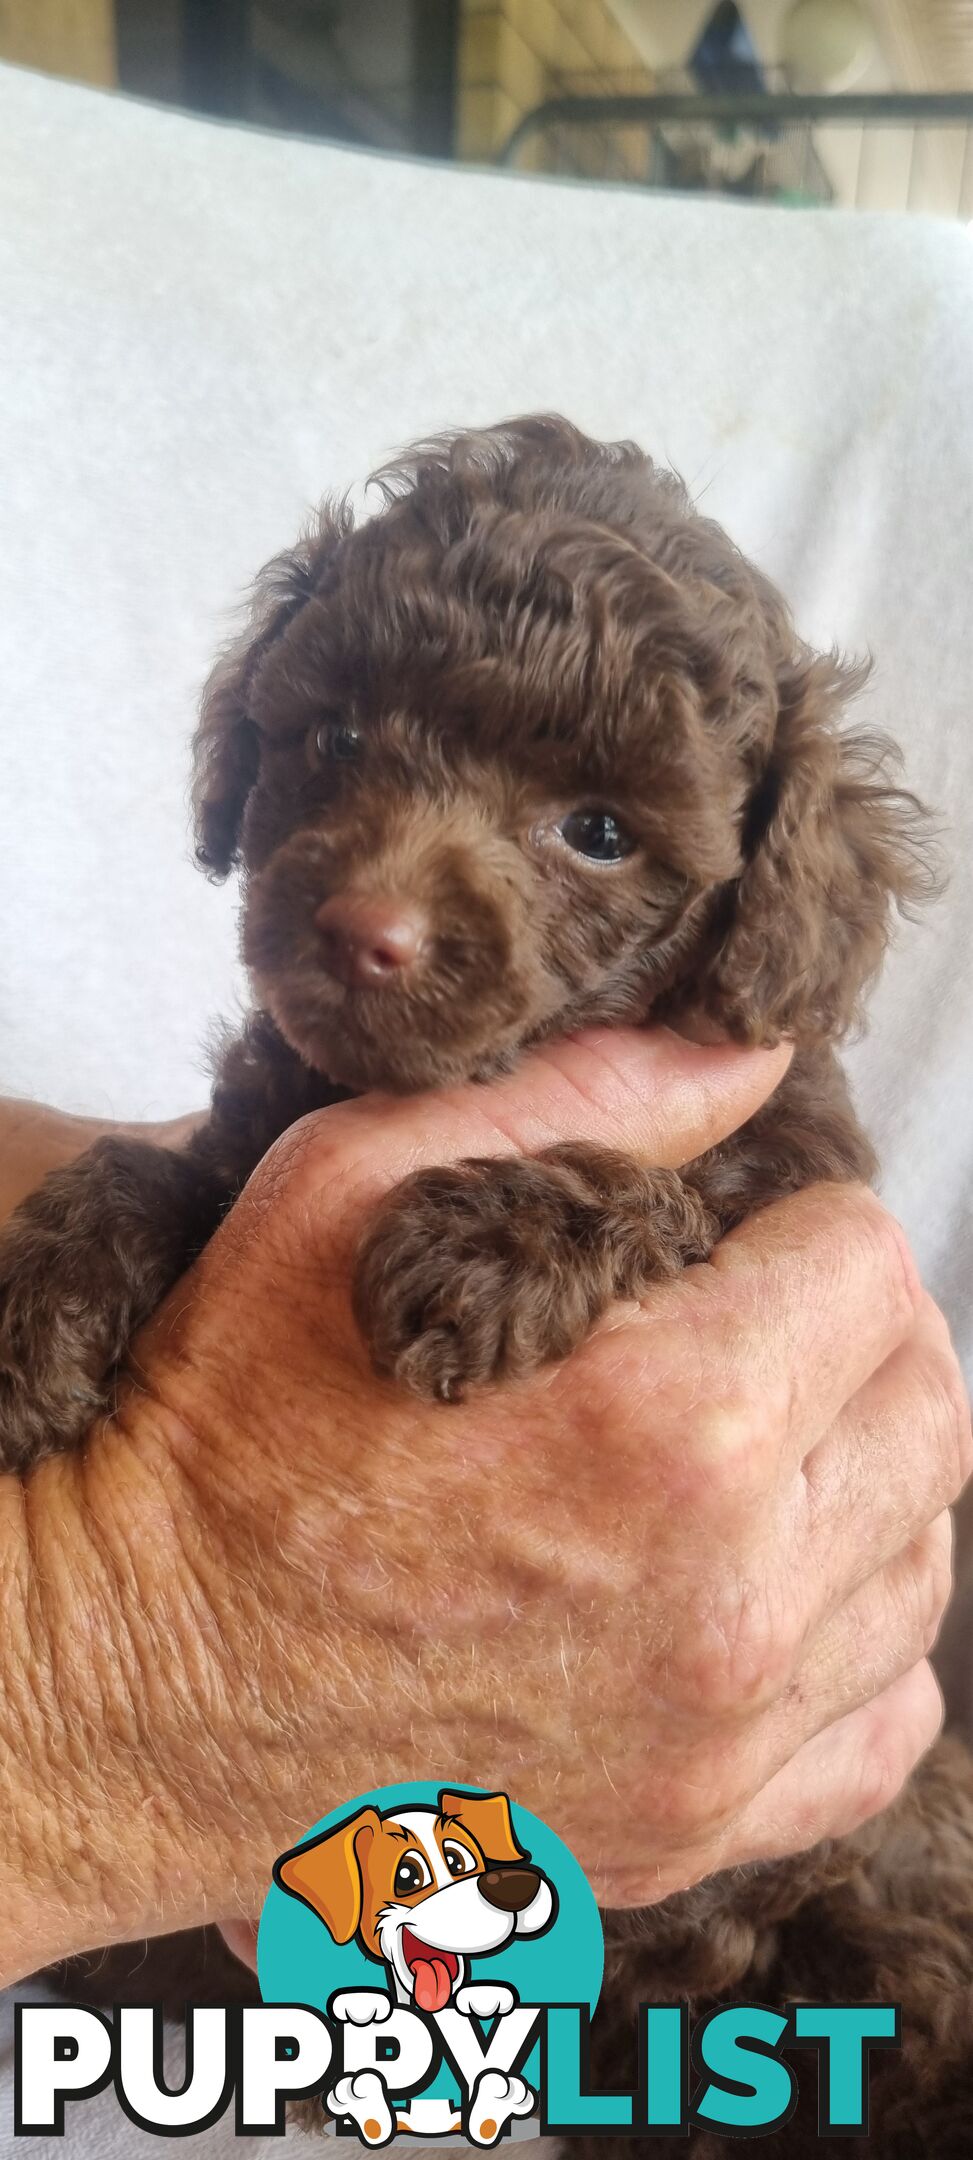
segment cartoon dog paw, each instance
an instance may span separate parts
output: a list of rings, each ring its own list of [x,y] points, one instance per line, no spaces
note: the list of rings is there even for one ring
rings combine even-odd
[[[405,2108],[398,2108],[396,2112],[396,2123],[399,2131],[410,2131],[422,2137],[439,2137],[462,2129],[462,2114],[448,2098],[420,2097]]]
[[[385,2022],[391,2015],[393,2005],[389,1996],[379,1990],[356,1989],[339,1991],[331,2000],[330,2014],[335,2020],[360,2026]]]
[[[376,2071],[364,2070],[342,2076],[327,2095],[327,2107],[336,2119],[350,2118],[355,2124],[363,2141],[370,2147],[382,2146],[392,2139],[396,2127],[384,2082]]]
[[[529,2115],[534,2108],[535,2094],[521,2077],[486,2068],[477,2079],[471,2094],[468,2112],[467,2136],[480,2147],[489,2147],[496,2144],[511,2118]]]
[[[497,1982],[479,1982],[468,1984],[458,1989],[453,1999],[455,2008],[465,2016],[488,2020],[498,2016],[507,2016],[519,2000],[516,1991],[507,1985]]]

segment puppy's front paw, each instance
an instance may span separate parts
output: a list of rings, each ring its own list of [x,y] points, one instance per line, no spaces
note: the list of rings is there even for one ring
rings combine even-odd
[[[460,1399],[469,1389],[499,1379],[517,1379],[573,1351],[614,1298],[637,1296],[644,1287],[709,1254],[719,1229],[700,1193],[672,1170],[646,1171],[612,1151],[563,1144],[535,1158],[475,1159],[419,1173],[397,1187],[380,1208],[359,1258],[353,1304],[376,1370],[427,1398]]]
[[[0,1469],[27,1469],[46,1454],[80,1443],[93,1418],[111,1402],[118,1367],[134,1329],[148,1316],[218,1218],[218,1192],[186,1156],[123,1136],[108,1135],[75,1162],[55,1172],[13,1213],[0,1236]]]
[[[95,1273],[76,1265],[66,1237],[33,1222],[24,1210],[13,1217],[0,1240],[0,1469],[26,1470],[48,1453],[79,1442],[104,1400],[104,1374],[109,1362],[98,1339],[97,1288],[91,1287]]]
[[[564,1197],[546,1164],[516,1159],[509,1161],[471,1161],[419,1173],[396,1188],[381,1208],[360,1254],[354,1289],[354,1309],[377,1371],[426,1398],[458,1401],[472,1388],[504,1378],[520,1378],[547,1361],[565,1357],[586,1334],[599,1302],[583,1251],[565,1238]]]

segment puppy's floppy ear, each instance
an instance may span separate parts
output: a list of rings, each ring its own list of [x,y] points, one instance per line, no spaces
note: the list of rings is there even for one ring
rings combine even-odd
[[[863,687],[869,669],[793,647],[777,670],[778,712],[769,758],[752,794],[743,826],[743,870],[721,896],[720,935],[701,986],[694,984],[694,1002],[733,1039],[770,1045],[786,1034],[800,1041],[839,1037],[859,1018],[861,995],[878,968],[892,929],[896,909],[908,914],[919,901],[935,896],[938,880],[931,823],[917,798],[892,783],[899,753],[882,734],[846,732],[838,723],[843,706]]]
[[[237,859],[241,821],[246,802],[259,770],[259,742],[248,712],[248,695],[257,666],[307,602],[320,593],[339,540],[354,522],[347,503],[324,504],[315,530],[265,566],[255,583],[244,630],[215,664],[203,692],[193,751],[192,803],[197,859],[215,878],[225,878]]]
[[[503,1792],[485,1795],[452,1792],[444,1790],[439,1794],[439,1807],[442,1814],[455,1820],[473,1837],[487,1861],[512,1864],[528,1857],[515,1840],[508,1797]]]
[[[382,1822],[374,1807],[366,1807],[350,1820],[277,1858],[272,1874],[279,1887],[305,1904],[321,1919],[337,1944],[351,1942],[361,1924],[363,1905],[362,1866],[366,1864],[372,1841]]]

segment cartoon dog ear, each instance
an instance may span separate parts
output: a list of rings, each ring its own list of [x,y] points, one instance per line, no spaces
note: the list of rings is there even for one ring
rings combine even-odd
[[[764,774],[754,789],[743,832],[744,868],[723,894],[719,939],[705,973],[693,986],[693,1000],[721,1031],[742,1042],[773,1044],[785,1034],[803,1040],[840,1036],[858,1020],[862,993],[880,965],[897,909],[905,913],[937,891],[937,862],[928,817],[915,797],[894,785],[895,746],[880,734],[850,733],[841,724],[842,709],[862,686],[868,671],[792,645],[777,667],[778,708],[775,732]]]
[[[452,1792],[444,1790],[439,1794],[439,1806],[441,1813],[454,1819],[472,1836],[486,1859],[491,1862],[513,1864],[529,1857],[518,1845],[514,1835],[509,1800],[504,1792],[485,1795]]]
[[[362,1868],[381,1819],[375,1808],[367,1807],[345,1823],[280,1856],[273,1866],[273,1878],[279,1887],[306,1905],[322,1920],[337,1944],[350,1943],[360,1927],[363,1907]]]
[[[346,503],[326,503],[321,509],[316,529],[264,567],[254,586],[245,628],[216,663],[204,687],[193,751],[192,803],[197,861],[217,879],[225,878],[238,858],[240,830],[245,804],[259,772],[259,741],[248,711],[249,691],[258,665],[310,598],[319,595],[339,541],[351,528],[354,520]]]

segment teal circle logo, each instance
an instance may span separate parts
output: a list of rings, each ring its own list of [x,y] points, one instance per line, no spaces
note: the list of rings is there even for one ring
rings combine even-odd
[[[463,2103],[457,2091],[456,2048],[488,2039],[494,2055],[497,2027],[507,2019],[511,2053],[518,2029],[528,2030],[529,2006],[573,2004],[594,2012],[601,1986],[604,1956],[602,1924],[593,1894],[573,1854],[546,1824],[501,1792],[423,1782],[375,1789],[325,1816],[277,1862],[257,1933],[258,1978],[264,2002],[308,2005],[345,2030],[343,2071],[324,2100],[338,2122],[368,2144],[384,2144],[399,2130],[438,2137],[461,2128],[479,2144],[527,2131],[539,2070],[537,2046],[512,2068],[483,2070],[484,2092]],[[426,2082],[395,2091],[409,2052],[389,2041],[384,2062],[380,2034],[413,2034],[422,2020],[435,2041]]]

